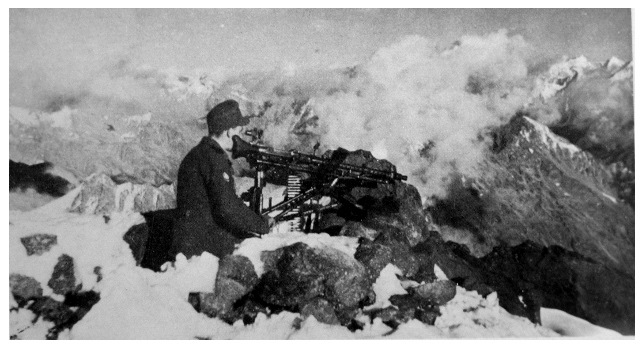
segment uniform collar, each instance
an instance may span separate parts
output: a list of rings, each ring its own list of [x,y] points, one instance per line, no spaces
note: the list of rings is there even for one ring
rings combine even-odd
[[[213,139],[210,137],[207,136],[202,138],[201,143],[208,146],[212,148],[216,151],[220,153],[225,153],[225,152],[218,142],[217,142]]]

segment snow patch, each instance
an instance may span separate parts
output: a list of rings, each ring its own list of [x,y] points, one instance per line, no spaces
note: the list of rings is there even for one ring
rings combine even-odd
[[[534,324],[525,318],[512,315],[499,306],[498,298],[496,292],[492,293],[484,298],[475,291],[468,291],[457,285],[457,295],[446,304],[440,307],[441,315],[435,322],[435,326],[450,337],[463,338],[476,338],[525,337],[529,338],[546,337],[556,337],[558,334],[546,328]]]
[[[68,203],[79,190],[74,190],[61,198],[39,208],[28,212],[11,211],[9,219],[10,272],[30,276],[36,279],[43,288],[44,295],[52,295],[53,291],[47,285],[59,256],[66,254],[73,258],[77,283],[83,283],[83,290],[92,290],[98,281],[94,267],[100,267],[103,275],[114,272],[121,266],[135,264],[130,248],[122,238],[130,227],[144,222],[144,218],[138,213],[129,212],[112,214],[108,223],[102,216],[92,215],[83,215],[67,212]],[[26,249],[21,243],[20,238],[43,233],[57,235],[57,244],[41,256],[35,255],[28,256]]]
[[[567,337],[578,337],[604,339],[619,338],[624,336],[615,331],[596,326],[583,319],[578,318],[558,309],[551,309],[541,307],[541,318],[542,326]]]
[[[9,321],[10,325],[10,337],[15,336],[15,339],[26,340],[34,340],[45,339],[49,330],[54,324],[41,318],[40,318],[34,323],[36,316],[32,311],[23,308],[16,311],[10,311],[10,317]]]
[[[248,257],[253,264],[256,272],[260,278],[264,271],[264,266],[261,257],[262,252],[267,251],[271,251],[300,242],[304,243],[310,247],[324,249],[333,249],[345,254],[353,258],[358,246],[358,238],[338,236],[332,237],[326,233],[314,234],[307,234],[300,232],[293,232],[289,231],[289,224],[286,222],[280,224],[272,229],[270,233],[260,237],[247,239],[240,244],[233,254],[236,255],[242,255]]]
[[[534,128],[539,135],[542,142],[547,145],[554,149],[558,148],[567,150],[571,156],[581,151],[578,147],[570,143],[563,138],[551,132],[548,127],[528,117],[523,118],[528,121]],[[529,139],[529,131],[522,130],[521,133],[528,141]]]
[[[379,276],[373,285],[373,290],[376,295],[376,300],[374,304],[364,308],[364,310],[380,309],[389,307],[391,304],[388,299],[394,295],[402,295],[407,294],[400,281],[396,275],[402,275],[402,271],[392,264],[388,264],[381,271]]]
[[[163,282],[152,285],[146,282],[146,277],[142,275],[148,272],[140,268],[134,268],[122,267],[119,272],[108,276],[100,283],[101,299],[80,322],[73,327],[70,336],[74,339],[193,339],[197,337],[217,336],[229,326],[218,320],[209,318],[202,314],[196,312],[187,301],[187,296],[172,286]]]
[[[617,202],[616,198],[605,193],[602,193],[603,196],[607,198],[615,204],[617,204]]]

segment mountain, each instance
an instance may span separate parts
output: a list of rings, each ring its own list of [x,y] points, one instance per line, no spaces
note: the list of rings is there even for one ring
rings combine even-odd
[[[591,155],[553,133],[545,126],[525,116],[518,115],[508,124],[497,130],[494,135],[494,145],[482,167],[481,176],[475,179],[460,177],[454,179],[447,198],[437,200],[429,208],[435,223],[439,225],[443,238],[464,244],[473,255],[485,258],[510,247],[514,248],[529,241],[550,248],[558,248],[573,253],[590,264],[583,267],[573,264],[576,295],[572,297],[579,302],[592,302],[593,297],[620,301],[600,311],[601,303],[596,303],[593,316],[588,311],[588,305],[565,308],[569,313],[588,319],[603,311],[604,320],[592,319],[625,332],[633,331],[633,319],[635,263],[635,218],[633,208],[617,197],[610,169]],[[543,306],[559,308],[551,302],[559,302],[552,299]],[[599,277],[607,279],[600,283],[596,282]]]

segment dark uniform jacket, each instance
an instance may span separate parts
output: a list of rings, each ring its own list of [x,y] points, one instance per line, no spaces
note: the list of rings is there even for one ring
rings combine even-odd
[[[227,155],[217,142],[209,137],[204,137],[199,144],[188,153],[180,165],[178,175],[177,198],[177,220],[174,226],[172,247],[170,251],[172,260],[180,251],[188,258],[206,251],[220,258],[233,252],[235,243],[239,243],[244,238],[253,237],[248,231],[260,234],[268,233],[269,228],[267,222],[253,211],[236,195],[235,190],[232,167]]]

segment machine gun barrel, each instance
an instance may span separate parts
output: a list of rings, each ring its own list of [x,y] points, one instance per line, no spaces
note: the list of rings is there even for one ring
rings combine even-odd
[[[242,157],[247,159],[251,165],[264,165],[288,169],[295,172],[303,172],[344,179],[348,178],[381,183],[391,183],[399,181],[407,180],[407,176],[398,173],[395,169],[391,171],[381,170],[371,168],[364,166],[359,166],[342,163],[310,154],[301,153],[293,150],[289,151],[277,151],[269,147],[254,145],[244,141],[238,136],[233,136],[232,158],[237,158]]]

